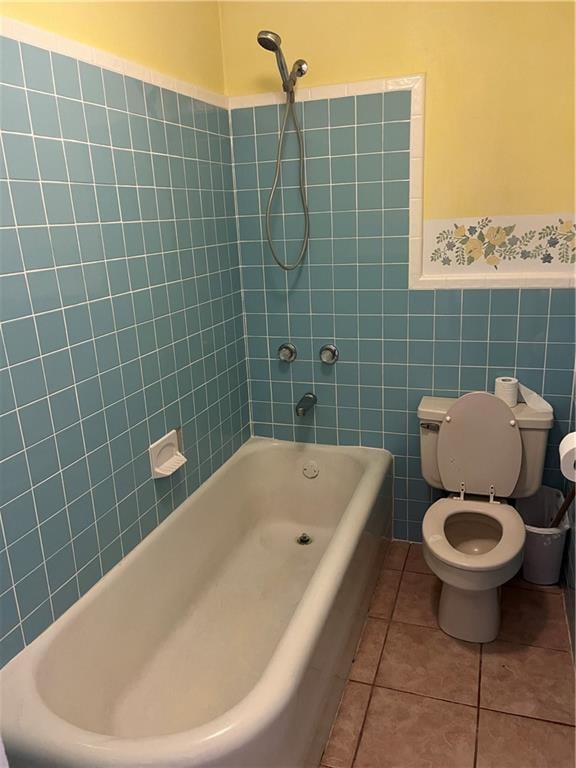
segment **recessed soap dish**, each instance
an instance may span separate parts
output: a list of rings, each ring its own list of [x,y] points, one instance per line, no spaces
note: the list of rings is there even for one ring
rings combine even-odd
[[[174,429],[158,440],[149,446],[149,452],[152,475],[155,479],[168,477],[185,464],[187,460],[180,450],[178,431]]]

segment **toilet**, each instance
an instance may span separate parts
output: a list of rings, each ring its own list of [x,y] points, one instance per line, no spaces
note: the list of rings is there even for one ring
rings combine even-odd
[[[448,496],[433,503],[425,513],[422,526],[423,552],[427,564],[442,582],[438,613],[438,624],[448,635],[471,642],[490,642],[497,636],[500,624],[499,587],[515,575],[521,567],[526,528],[520,516],[506,499],[533,495],[541,485],[548,434],[553,420],[551,413],[534,410],[523,402],[512,408],[494,395],[484,392],[473,392],[459,398],[423,397],[418,408],[422,474],[429,485],[449,492]]]

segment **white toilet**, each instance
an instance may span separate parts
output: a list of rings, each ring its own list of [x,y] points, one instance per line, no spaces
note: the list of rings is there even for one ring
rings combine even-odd
[[[432,486],[452,492],[452,497],[439,499],[427,509],[423,521],[423,551],[426,562],[442,582],[438,619],[440,627],[449,635],[471,642],[489,642],[497,636],[500,623],[499,587],[516,574],[522,563],[525,529],[521,516],[502,499],[530,496],[540,488],[548,434],[553,419],[551,414],[533,410],[523,402],[512,408],[495,396],[485,392],[474,392],[457,399],[424,396],[419,405],[421,459],[423,478]]]

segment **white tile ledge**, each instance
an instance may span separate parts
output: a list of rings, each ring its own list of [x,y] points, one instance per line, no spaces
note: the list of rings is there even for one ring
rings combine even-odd
[[[218,107],[229,109],[228,97],[182,80],[174,78],[131,61],[114,55],[106,51],[83,44],[65,37],[5,16],[0,16],[0,34],[26,44],[34,45],[64,55],[167,89],[175,91]]]
[[[229,97],[148,68],[100,49],[80,43],[71,39],[5,16],[0,16],[0,34],[10,38],[64,55],[189,96],[228,110],[245,107],[252,107],[285,103],[283,91]],[[307,101],[400,90],[412,90],[412,115],[423,115],[424,103],[424,75],[376,79],[334,85],[297,88],[297,101]]]

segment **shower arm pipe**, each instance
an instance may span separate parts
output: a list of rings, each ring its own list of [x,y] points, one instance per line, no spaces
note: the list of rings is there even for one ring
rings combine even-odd
[[[298,268],[302,263],[307,249],[309,238],[309,213],[305,188],[305,160],[303,136],[294,109],[294,91],[292,87],[287,93],[285,110],[279,137],[275,171],[266,212],[265,223],[267,240],[273,257],[278,266],[285,271],[291,271]],[[287,122],[291,112],[297,136],[300,160],[299,165],[299,189],[304,215],[304,234],[298,257],[292,265],[282,262],[277,253],[272,239],[271,224],[272,207],[280,176],[281,170],[282,151]]]

